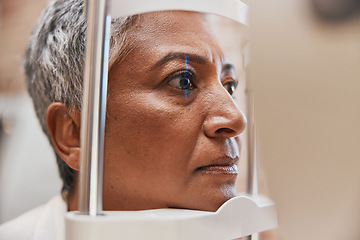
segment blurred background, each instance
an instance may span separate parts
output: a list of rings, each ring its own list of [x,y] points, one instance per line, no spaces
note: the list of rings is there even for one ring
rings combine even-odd
[[[45,136],[42,132],[34,111],[31,99],[27,94],[22,67],[22,60],[28,39],[37,18],[48,1],[42,0],[0,0],[0,224],[23,213],[28,210],[45,202],[52,196],[59,193],[62,185],[59,177],[54,154]]]
[[[360,17],[357,0],[259,0],[253,1],[247,0],[251,8],[250,17],[250,45],[248,70],[247,74],[256,95],[256,109],[260,159],[270,195],[277,202],[280,231],[285,240],[338,240],[360,240],[360,54]],[[35,116],[30,98],[27,96],[21,64],[28,37],[37,17],[47,2],[43,0],[0,0],[0,177],[0,223],[8,220],[35,206],[45,202],[53,195],[59,193],[61,185],[54,156]]]
[[[360,17],[357,0],[257,0],[252,2],[250,18],[250,31],[251,57],[248,76],[253,83],[256,94],[257,106],[256,110],[260,145],[260,158],[267,175],[268,186],[272,197],[277,203],[280,227],[285,239],[292,240],[337,240],[360,240],[360,53]]]

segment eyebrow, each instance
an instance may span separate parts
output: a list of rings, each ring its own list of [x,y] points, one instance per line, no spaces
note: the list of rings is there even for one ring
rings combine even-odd
[[[231,71],[235,70],[235,69],[234,65],[230,63],[226,63],[223,67],[223,71]]]
[[[152,70],[158,67],[163,65],[168,62],[174,59],[183,59],[187,58],[190,61],[195,62],[201,64],[205,64],[209,62],[209,60],[205,57],[199,55],[193,54],[184,53],[180,52],[174,52],[176,53],[171,53],[167,55],[154,64],[151,68]]]

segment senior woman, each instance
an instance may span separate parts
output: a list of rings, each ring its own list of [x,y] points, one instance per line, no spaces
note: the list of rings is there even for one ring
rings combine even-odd
[[[109,73],[108,99],[105,134],[103,203],[104,210],[138,210],[162,208],[179,208],[215,211],[226,201],[236,195],[235,181],[238,174],[237,167],[241,146],[239,136],[246,126],[246,119],[233,100],[232,94],[237,83],[232,65],[227,60],[215,39],[210,33],[206,19],[200,14],[182,11],[173,11],[141,14],[122,19],[112,21]],[[22,239],[55,239],[62,237],[64,210],[77,210],[78,194],[77,184],[78,179],[80,146],[80,116],[82,97],[82,80],[86,35],[86,22],[83,16],[83,1],[57,0],[50,3],[40,18],[30,39],[25,60],[25,69],[29,93],[33,99],[36,114],[55,151],[63,183],[62,198],[53,199],[52,207],[41,207],[35,214],[31,212],[3,226],[0,234],[13,226],[27,229],[26,234],[15,232],[7,239],[17,239],[15,234],[20,234]],[[41,225],[47,230],[39,230],[39,222],[45,213],[47,221]],[[63,212],[56,210],[59,205]]]

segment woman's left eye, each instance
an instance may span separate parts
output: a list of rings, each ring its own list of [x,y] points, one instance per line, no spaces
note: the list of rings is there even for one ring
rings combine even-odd
[[[183,71],[176,73],[175,74],[169,81],[168,79],[168,85],[169,85],[175,88],[185,91],[189,91],[195,88],[193,83],[194,79],[194,76],[190,71],[186,70],[184,71]]]
[[[234,95],[232,94],[234,93],[236,89],[237,84],[238,83],[234,80],[226,82],[223,85],[224,88],[228,91],[230,95]]]

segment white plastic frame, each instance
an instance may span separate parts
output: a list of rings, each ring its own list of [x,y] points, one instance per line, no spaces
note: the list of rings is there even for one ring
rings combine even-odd
[[[219,15],[224,17],[229,18],[242,24],[246,26],[248,25],[248,6],[239,0],[154,0],[129,0],[127,1],[111,0],[111,10],[110,10],[112,18],[125,17],[131,15],[149,12],[171,10],[182,10],[199,12],[208,13]]]

